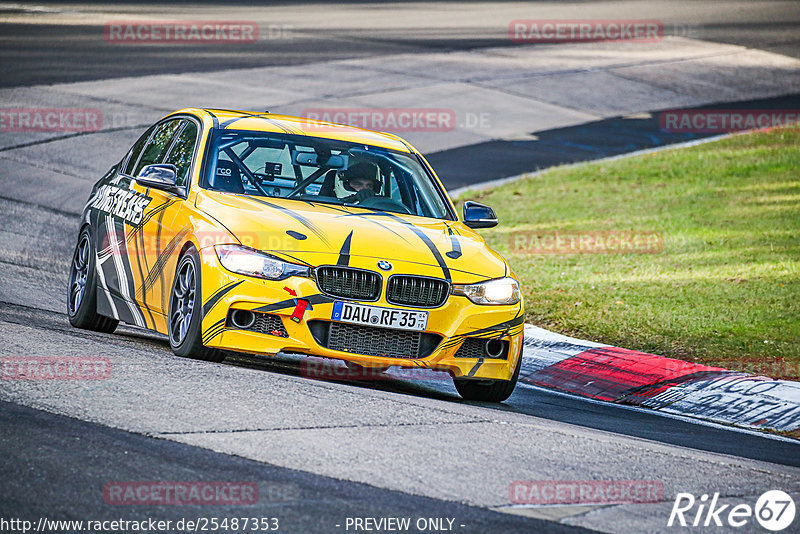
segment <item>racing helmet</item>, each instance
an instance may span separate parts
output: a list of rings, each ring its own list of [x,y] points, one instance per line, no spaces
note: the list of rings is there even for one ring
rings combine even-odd
[[[347,168],[346,170],[339,172],[339,176],[342,181],[342,185],[347,191],[352,192],[356,191],[350,184],[351,181],[358,180],[368,181],[372,183],[372,189],[375,193],[379,192],[383,182],[379,178],[378,166],[370,162],[361,162]]]

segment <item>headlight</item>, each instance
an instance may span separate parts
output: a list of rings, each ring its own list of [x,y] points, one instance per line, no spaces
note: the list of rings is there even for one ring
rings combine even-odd
[[[273,280],[280,280],[292,276],[308,276],[310,268],[283,261],[255,250],[236,245],[215,245],[215,250],[221,264],[228,270],[240,274]]]
[[[473,303],[485,305],[509,305],[518,303],[520,300],[520,291],[518,282],[515,279],[508,277],[473,284],[463,285],[459,285],[453,284],[451,294],[468,297]]]

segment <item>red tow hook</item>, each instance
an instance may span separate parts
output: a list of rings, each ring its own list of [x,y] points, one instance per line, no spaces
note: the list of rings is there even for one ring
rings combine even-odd
[[[307,300],[302,299],[298,299],[297,303],[293,312],[291,316],[291,320],[297,323],[299,323],[303,316],[309,304]]]

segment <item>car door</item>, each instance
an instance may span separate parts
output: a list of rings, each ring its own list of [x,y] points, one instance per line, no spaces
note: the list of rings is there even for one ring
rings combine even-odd
[[[179,253],[189,231],[190,218],[186,217],[186,211],[193,211],[186,204],[185,198],[188,193],[190,178],[197,148],[199,133],[199,124],[191,119],[184,119],[168,148],[158,163],[174,165],[176,172],[176,185],[182,189],[184,195],[173,195],[163,192],[158,192],[165,196],[164,201],[171,195],[171,199],[165,210],[167,214],[162,218],[159,211],[157,225],[150,225],[157,231],[161,227],[161,235],[150,239],[156,246],[156,250],[143,249],[142,261],[146,266],[152,265],[149,276],[146,281],[152,292],[148,304],[166,317],[168,310],[169,295]],[[166,322],[162,331],[166,332]]]
[[[107,186],[105,194],[114,199],[98,219],[96,240],[98,253],[97,268],[101,284],[109,296],[110,313],[122,321],[164,332],[165,312],[161,295],[163,288],[162,274],[170,252],[170,244],[175,238],[171,224],[174,213],[174,206],[182,201],[181,197],[173,193],[143,186],[134,179],[145,165],[163,162],[187,121],[185,118],[172,118],[159,123],[146,132],[132,148],[118,172]]]

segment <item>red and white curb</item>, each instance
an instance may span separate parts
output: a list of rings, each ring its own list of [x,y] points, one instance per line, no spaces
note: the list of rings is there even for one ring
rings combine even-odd
[[[800,430],[800,382],[773,379],[684,361],[572,338],[526,324],[520,381],[526,383],[608,402],[645,407],[663,412],[747,428],[791,432]]]

